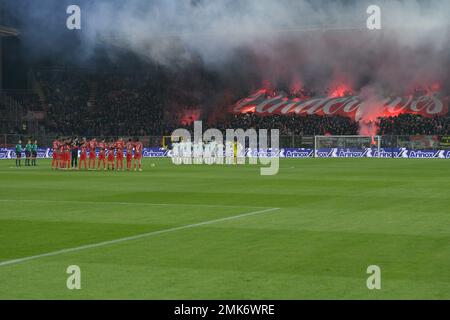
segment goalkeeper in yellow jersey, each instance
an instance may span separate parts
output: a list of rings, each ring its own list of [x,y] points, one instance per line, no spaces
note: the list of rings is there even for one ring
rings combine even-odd
[[[233,164],[236,165],[237,165],[238,149],[238,144],[236,139],[235,138],[233,145],[233,156],[234,154],[233,160]]]

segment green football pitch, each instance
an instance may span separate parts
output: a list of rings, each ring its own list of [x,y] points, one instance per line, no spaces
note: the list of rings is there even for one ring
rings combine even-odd
[[[258,166],[173,166],[169,159],[144,159],[144,172],[51,172],[49,161],[38,161],[39,167],[15,168],[14,160],[0,160],[0,299],[342,299],[450,299],[450,161],[437,159],[281,159],[279,174],[272,176],[260,176]],[[80,266],[81,274],[81,290],[69,290],[66,285],[67,268],[72,265]],[[378,265],[381,271],[381,289],[369,290],[366,284],[369,265]]]

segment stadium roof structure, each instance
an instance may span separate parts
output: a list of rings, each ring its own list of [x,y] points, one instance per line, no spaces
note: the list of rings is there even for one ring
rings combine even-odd
[[[16,29],[11,27],[1,26],[0,24],[0,37],[15,36],[17,36],[21,33]]]

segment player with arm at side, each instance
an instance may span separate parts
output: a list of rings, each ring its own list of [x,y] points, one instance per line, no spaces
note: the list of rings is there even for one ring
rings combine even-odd
[[[203,153],[204,163],[208,165],[211,165],[212,163],[211,151],[212,145],[210,141],[206,141],[205,139],[204,144],[204,149]]]
[[[243,145],[238,141],[236,145],[237,155],[237,164],[245,164],[245,149],[244,145]]]
[[[236,138],[233,144],[233,153],[234,157],[233,162],[234,165],[237,165],[238,151],[238,143]]]
[[[86,138],[83,138],[80,144],[81,153],[80,154],[80,160],[78,169],[81,170],[82,164],[83,162],[84,164],[84,169],[87,170],[87,164],[86,160],[87,158],[87,152],[88,142],[87,144]]]
[[[134,145],[131,138],[130,138],[126,144],[126,155],[127,171],[130,171],[131,169],[132,160],[133,154]]]
[[[217,142],[215,153],[215,163],[218,164],[223,164],[224,162],[224,149],[225,147],[222,141],[221,142]]]
[[[190,139],[187,139],[184,146],[185,148],[183,152],[184,157],[183,162],[185,164],[192,164],[192,143]]]
[[[124,145],[125,145],[124,141],[121,137],[116,141],[115,146],[116,144],[116,169],[117,171],[122,170],[123,172],[124,168]]]
[[[78,153],[80,144],[78,138],[79,137],[73,137],[71,141],[71,168],[74,169],[78,169]]]
[[[178,143],[178,153],[179,163],[182,164],[183,162],[184,153],[185,149],[185,142],[182,137],[180,137]]]
[[[228,165],[232,165],[234,160],[234,144],[232,141],[228,141],[228,139],[225,144],[225,150],[226,164]]]
[[[134,169],[136,172],[136,162],[138,162],[139,170],[140,171],[142,171],[142,163],[141,163],[143,147],[142,142],[139,141],[139,138],[135,138],[134,149],[135,147],[134,162]]]
[[[30,139],[28,139],[28,141],[25,147],[25,153],[26,157],[25,162],[25,166],[30,166],[30,161],[32,149],[32,144]]]
[[[31,150],[32,156],[31,154],[32,158],[32,166],[36,166],[37,165],[36,162],[38,148],[37,141],[36,139],[32,145],[32,152]]]
[[[203,144],[201,139],[199,139],[194,143],[193,150],[193,155],[194,159],[193,163],[196,164],[202,164],[203,160]]]
[[[16,159],[16,167],[21,167],[22,148],[22,142],[23,141],[19,140],[15,147]]]
[[[218,144],[214,137],[212,137],[211,140],[211,158],[211,162],[212,164],[216,164],[217,162],[217,156]]]
[[[52,146],[53,151],[52,160],[52,169],[58,169],[59,163],[59,147],[60,145],[59,136],[53,141]]]
[[[171,152],[172,163],[177,165],[181,163],[180,160],[179,153],[180,155],[180,149],[179,142],[177,141],[173,141],[172,144],[172,154]]]

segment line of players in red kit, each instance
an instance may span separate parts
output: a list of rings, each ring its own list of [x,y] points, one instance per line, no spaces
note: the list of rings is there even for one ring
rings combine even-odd
[[[142,171],[142,165],[141,161],[142,157],[143,145],[138,138],[130,139],[126,142],[121,138],[114,140],[108,142],[104,139],[97,141],[95,138],[90,140],[84,138],[80,141],[75,137],[62,139],[58,137],[52,143],[53,156],[52,165],[52,169],[56,170],[61,169],[72,169],[81,170],[83,165],[85,170],[111,170],[124,171],[124,150],[126,161],[126,170],[129,171],[132,169]],[[79,164],[78,161],[78,154],[79,156]]]

